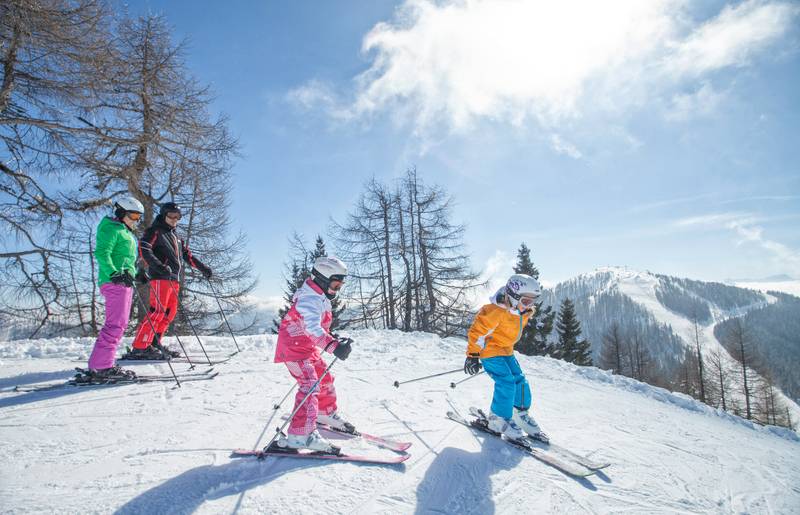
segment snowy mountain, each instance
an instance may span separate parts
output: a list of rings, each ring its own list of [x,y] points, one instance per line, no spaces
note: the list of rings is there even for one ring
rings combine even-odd
[[[692,280],[616,267],[604,267],[562,283],[545,292],[545,304],[557,307],[564,298],[572,298],[586,338],[591,342],[594,362],[599,362],[603,339],[614,321],[619,324],[623,332],[638,335],[660,375],[673,378],[683,361],[686,351],[694,349],[694,316],[699,320],[698,334],[704,356],[719,352],[728,357],[720,324],[735,317],[744,317],[753,336],[753,344],[759,351],[762,371],[768,372],[782,390],[795,400],[800,399],[800,377],[795,366],[788,365],[800,361],[800,299],[785,294],[769,293],[717,283]],[[765,314],[756,318],[755,313]]]
[[[272,410],[292,384],[284,366],[271,363],[275,337],[253,336],[238,339],[245,351],[217,368],[219,376],[210,381],[187,383],[179,390],[167,383],[117,386],[93,389],[72,388],[38,393],[13,393],[12,386],[65,379],[92,345],[88,338],[0,342],[0,409],[4,438],[0,453],[0,505],[8,513],[351,513],[595,513],[599,512],[672,513],[795,513],[800,503],[800,438],[792,431],[753,424],[680,395],[589,367],[584,368],[543,357],[518,357],[533,387],[535,416],[556,443],[613,465],[588,479],[576,480],[492,437],[481,435],[445,419],[445,412],[454,408],[465,414],[469,405],[488,407],[492,382],[483,374],[451,390],[449,382],[466,377],[459,374],[393,387],[392,382],[460,367],[465,342],[418,333],[355,331],[356,347],[349,360],[334,365],[340,407],[362,429],[412,443],[409,460],[402,466],[377,466],[283,458],[232,459],[232,448],[263,446],[290,405]],[[232,350],[231,340],[207,336],[204,344],[216,354]],[[347,450],[369,453],[393,454],[352,440],[340,441]],[[134,365],[138,373],[168,372],[165,365]]]

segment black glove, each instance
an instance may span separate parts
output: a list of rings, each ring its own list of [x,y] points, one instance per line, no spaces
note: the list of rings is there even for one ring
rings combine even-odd
[[[121,284],[130,287],[134,287],[134,278],[129,271],[125,270],[121,272],[116,272],[111,275],[110,279],[112,283],[117,284]]]
[[[146,269],[144,268],[139,268],[138,270],[135,278],[138,283],[143,285],[148,283],[150,279],[149,275]]]
[[[199,269],[201,273],[207,281],[211,279],[213,274],[211,269],[207,267],[204,267]]]
[[[346,360],[350,353],[352,349],[351,342],[352,344],[352,339],[348,338],[342,338],[337,341],[337,345],[333,351],[334,356],[341,360]]]
[[[467,374],[472,375],[476,374],[481,371],[482,367],[478,354],[471,354],[466,358],[464,366],[464,372]]]

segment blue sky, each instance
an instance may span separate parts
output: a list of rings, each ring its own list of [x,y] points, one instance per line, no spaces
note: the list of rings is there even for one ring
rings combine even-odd
[[[475,267],[499,276],[506,275],[520,242],[527,243],[546,283],[553,283],[604,265],[621,265],[708,281],[800,273],[800,5],[784,1],[688,2],[670,0],[603,2],[446,1],[214,2],[148,0],[127,4],[130,13],[163,12],[179,38],[188,39],[187,62],[194,75],[217,93],[214,108],[229,115],[232,130],[240,139],[243,156],[235,165],[234,220],[247,234],[263,297],[279,294],[288,236],[296,230],[311,239],[318,233],[325,235],[331,217],[342,220],[361,191],[362,184],[373,176],[388,181],[415,165],[425,181],[444,185],[455,197],[454,219],[467,224],[466,242]]]

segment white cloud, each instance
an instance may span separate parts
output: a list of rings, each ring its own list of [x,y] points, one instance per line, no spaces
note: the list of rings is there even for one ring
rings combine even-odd
[[[668,120],[675,121],[685,121],[700,116],[706,116],[714,112],[718,106],[722,103],[725,95],[714,90],[713,86],[709,82],[704,82],[700,88],[694,92],[686,94],[677,94],[672,97],[672,104],[665,116]]]
[[[485,263],[481,277],[481,281],[487,283],[484,287],[475,289],[471,300],[471,304],[477,307],[484,305],[489,301],[490,296],[506,283],[509,277],[514,273],[513,269],[516,263],[516,259],[505,251],[497,250]]]
[[[759,224],[765,220],[751,214],[743,213],[728,212],[681,219],[674,222],[674,226],[684,228],[703,227],[729,230],[737,235],[737,245],[753,244],[764,250],[778,268],[793,274],[800,273],[800,253],[782,243],[764,237],[764,228]]]
[[[611,117],[626,109],[635,109],[662,98],[672,98],[674,120],[713,107],[720,99],[703,75],[722,68],[746,66],[782,40],[798,16],[798,5],[786,1],[750,0],[724,9],[706,21],[692,21],[691,3],[680,0],[619,0],[612,2],[568,0],[553,2],[537,0],[407,0],[392,21],[377,24],[364,38],[363,48],[371,66],[355,80],[355,96],[351,102],[341,102],[334,115],[360,118],[388,112],[398,123],[410,125],[422,140],[435,133],[468,131],[484,120],[519,126],[530,122],[545,127],[546,134],[561,133],[596,112]],[[298,89],[299,98],[318,101],[329,109],[331,97],[313,88],[309,91]],[[578,148],[553,144],[555,150],[575,157]],[[696,91],[690,95],[675,95],[675,91]]]
[[[731,223],[737,222],[741,223],[745,222],[750,223],[755,223],[756,219],[750,214],[734,212],[728,212],[726,213],[721,213],[705,215],[700,216],[683,218],[676,221],[672,224],[678,227],[691,227],[695,226],[716,227],[724,226]]]
[[[798,5],[786,2],[771,2],[760,0],[749,0],[735,6],[726,6],[717,17],[707,22],[692,32],[690,36],[676,43],[674,53],[668,57],[667,67],[670,72],[696,75],[730,66],[746,66],[754,56],[768,47],[789,29],[794,18],[798,13]]]
[[[551,134],[551,144],[553,148],[557,153],[566,155],[575,159],[580,159],[582,156],[582,154],[576,146],[569,142],[564,140],[560,135],[556,134]]]
[[[771,254],[776,262],[793,273],[800,272],[800,253],[779,242],[765,238],[764,235],[764,229],[760,226],[755,225],[746,220],[735,220],[728,223],[726,227],[736,232],[740,239],[738,243],[742,245],[747,243],[751,243],[757,245]]]

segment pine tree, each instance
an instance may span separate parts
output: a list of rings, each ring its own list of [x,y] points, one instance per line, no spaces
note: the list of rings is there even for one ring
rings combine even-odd
[[[309,271],[297,261],[293,261],[289,267],[289,271],[288,275],[285,279],[286,286],[284,292],[284,299],[286,303],[278,312],[278,316],[273,321],[273,327],[272,332],[277,335],[281,321],[291,307],[294,294],[297,290],[309,276]]]
[[[591,365],[592,361],[590,353],[590,344],[586,339],[578,340],[582,333],[580,323],[576,317],[574,304],[569,298],[565,298],[562,302],[560,307],[556,324],[556,329],[558,336],[557,351],[555,357],[580,365]]]
[[[548,336],[552,333],[555,316],[551,306],[542,309],[543,301],[535,303],[535,314],[529,321],[528,325],[524,328],[522,336],[515,346],[520,353],[528,355],[546,355],[551,353],[552,349],[547,340]],[[539,272],[532,262],[530,255],[530,249],[523,242],[518,250],[516,266],[514,268],[514,273],[529,275],[538,280]]]
[[[535,279],[539,280],[539,272],[532,262],[530,255],[530,250],[523,241],[518,251],[517,258],[517,263],[514,269],[515,273],[522,274],[526,274],[531,276]]]

